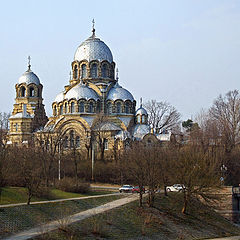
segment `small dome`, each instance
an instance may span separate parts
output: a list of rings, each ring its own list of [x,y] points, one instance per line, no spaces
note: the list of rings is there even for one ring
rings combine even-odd
[[[56,103],[63,101],[64,99],[64,92],[63,91],[59,93],[56,97],[54,102],[58,102]]]
[[[82,83],[80,83],[78,84],[68,91],[66,95],[65,94],[65,99],[69,99],[74,98],[77,100],[81,99],[82,98],[87,100],[92,99],[97,100],[101,99],[99,97],[94,90],[93,90]]]
[[[134,129],[133,133],[133,137],[137,139],[138,140],[144,139],[143,138],[146,134],[150,133],[150,127],[147,125],[137,124]]]
[[[145,107],[144,109],[141,105],[140,108],[137,109],[135,114],[136,116],[139,115],[148,115],[147,111],[145,109]]]
[[[77,61],[86,60],[89,62],[93,60],[96,60],[101,61],[106,60],[110,63],[114,62],[113,61],[113,57],[111,52],[108,46],[102,41],[98,38],[94,38],[96,37],[93,35],[82,43],[77,49],[75,53],[74,60],[79,60]]]
[[[123,88],[117,83],[110,89],[110,90],[107,97],[107,100],[112,100],[114,101],[120,99],[124,101],[128,100],[133,101],[134,101],[134,99],[131,93],[127,90]]]
[[[26,83],[28,85],[32,83],[36,84],[37,85],[41,84],[40,83],[40,81],[37,75],[32,72],[30,68],[19,78],[18,82],[19,84],[24,83]]]

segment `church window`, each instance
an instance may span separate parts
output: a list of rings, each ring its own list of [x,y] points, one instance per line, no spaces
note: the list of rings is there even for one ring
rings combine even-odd
[[[55,104],[53,114],[55,117],[57,114],[57,108]]]
[[[117,113],[121,113],[121,103],[119,101],[116,106],[116,111]]]
[[[77,65],[75,65],[74,68],[74,73],[73,71],[74,77],[73,75],[74,79],[76,79],[78,78],[78,72]]]
[[[109,103],[107,105],[107,114],[111,114],[112,112],[112,105],[113,104]]]
[[[21,93],[21,97],[25,97],[26,91],[25,87],[22,86],[20,91],[21,91],[20,95]]]
[[[100,102],[98,100],[96,108],[96,112],[99,113],[100,111]]]
[[[90,74],[91,78],[96,78],[97,76],[97,64],[95,63],[94,62],[91,66]]]
[[[105,64],[104,63],[101,69],[101,74],[103,78],[109,77],[108,76],[107,72],[108,68],[107,70],[107,65]]]
[[[86,66],[84,63],[81,67],[81,78],[86,78],[87,76],[87,71]]]
[[[63,142],[63,147],[66,148],[68,148],[68,137],[66,135]]]
[[[38,93],[37,96],[40,97],[40,90],[38,88],[37,93]]]
[[[145,115],[142,115],[142,123],[145,123]]]
[[[63,113],[63,105],[61,105],[60,108],[60,115],[64,114]]]
[[[72,129],[70,132],[70,148],[73,148],[74,146],[74,132]]]
[[[76,148],[79,148],[80,146],[80,137],[78,135],[76,138]]]
[[[84,112],[84,102],[80,102],[78,107],[79,109],[78,108],[79,112]]]
[[[32,87],[30,87],[29,91],[29,95],[30,97],[34,97],[34,88]]]
[[[69,112],[67,110],[67,103],[65,103],[65,113]]]
[[[104,150],[108,150],[108,139],[104,139]]]
[[[138,115],[137,118],[137,123],[141,124],[139,123],[141,123],[140,120],[140,115]]]
[[[75,105],[73,101],[71,104],[71,113],[74,113],[75,112],[74,107],[74,106]]]
[[[16,123],[15,125],[16,133],[18,130],[18,123]]]
[[[92,113],[93,113],[93,104],[94,103],[90,102],[89,107],[89,112]]]
[[[129,105],[128,101],[125,105],[125,112],[128,113],[129,113]]]

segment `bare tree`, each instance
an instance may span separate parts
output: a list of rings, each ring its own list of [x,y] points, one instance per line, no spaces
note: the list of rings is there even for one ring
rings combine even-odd
[[[178,128],[180,121],[180,114],[176,109],[176,108],[166,102],[157,102],[156,100],[152,100],[145,103],[144,106],[148,112],[148,121],[151,127],[155,133],[161,132],[163,129],[168,130],[172,130],[176,128]]]
[[[226,152],[230,153],[235,146],[236,144],[240,142],[240,96],[238,91],[236,90],[232,90],[234,91],[229,91],[224,97],[220,95],[214,102],[213,105],[210,110],[210,115],[215,122],[219,130],[219,136],[221,136],[225,149]]]

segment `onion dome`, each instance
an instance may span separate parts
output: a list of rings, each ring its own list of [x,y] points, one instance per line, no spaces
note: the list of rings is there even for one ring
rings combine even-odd
[[[64,99],[64,91],[63,91],[59,93],[56,97],[54,102],[58,102],[56,103],[63,101]]]
[[[68,91],[65,96],[65,99],[69,99],[68,100],[73,98],[77,100],[82,99],[87,99],[85,100],[94,99],[95,101],[100,100],[100,99],[96,92],[92,89],[85,85],[81,82],[75,86]]]
[[[92,36],[87,39],[82,43],[80,45],[77,49],[75,53],[74,60],[79,60],[77,61],[86,60],[90,62],[90,61],[95,60],[101,61],[106,60],[110,63],[114,62],[113,61],[113,57],[111,52],[108,46],[102,41],[98,38],[95,37],[95,30],[93,25],[93,29],[92,32],[93,32]]]
[[[148,115],[147,110],[146,112],[145,108],[141,107],[143,106],[141,104],[140,108],[137,109],[135,114],[136,116],[139,115]]]
[[[141,124],[137,124],[134,129],[133,133],[133,137],[138,140],[144,139],[143,138],[146,134],[150,133],[150,128],[149,126],[144,124],[145,125]]]
[[[26,83],[28,85],[32,83],[37,84],[35,85],[40,85],[40,81],[37,75],[31,71],[30,64],[29,67],[27,71],[19,78],[18,82],[19,84],[24,83]]]
[[[107,100],[112,100],[114,101],[119,99],[125,101],[127,100],[134,101],[134,99],[131,93],[127,90],[121,87],[118,83],[118,81],[110,90],[107,97]]]

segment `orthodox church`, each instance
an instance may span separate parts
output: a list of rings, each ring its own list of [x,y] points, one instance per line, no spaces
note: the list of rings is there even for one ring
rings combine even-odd
[[[69,82],[64,88],[56,97],[52,104],[52,116],[47,118],[44,108],[42,94],[43,86],[38,77],[31,69],[30,61],[26,72],[19,78],[18,82],[15,86],[16,90],[16,96],[12,114],[9,120],[10,124],[10,128],[8,136],[8,143],[20,145],[33,143],[38,136],[49,134],[53,136],[58,136],[61,141],[63,148],[68,148],[75,147],[81,149],[88,145],[90,141],[95,144],[100,137],[104,150],[113,149],[118,144],[117,148],[121,148],[127,142],[132,140],[153,139],[160,139],[170,140],[169,134],[159,136],[151,134],[150,128],[148,124],[148,116],[147,112],[141,105],[136,111],[136,101],[131,93],[119,84],[118,74],[111,50],[104,42],[95,36],[95,30],[93,25],[92,35],[79,45],[75,53],[73,61],[71,64],[72,72]]]

